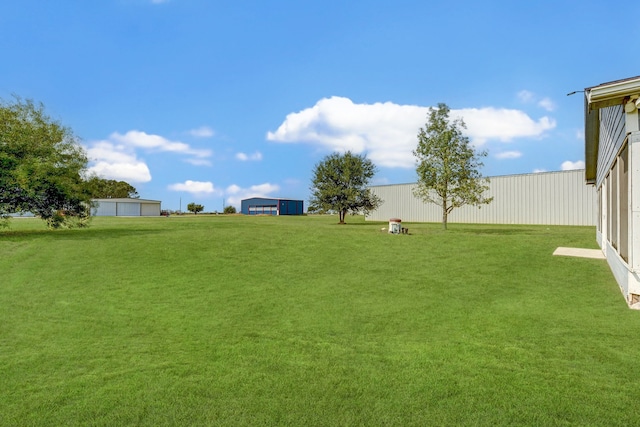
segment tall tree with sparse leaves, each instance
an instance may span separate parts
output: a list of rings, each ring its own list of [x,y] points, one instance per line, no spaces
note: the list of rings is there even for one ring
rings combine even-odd
[[[6,222],[9,213],[30,212],[44,219],[52,229],[64,226],[85,225],[90,215],[90,197],[83,179],[88,161],[85,151],[72,131],[51,118],[45,113],[43,105],[29,100],[24,101],[17,97],[13,103],[0,101],[0,217]]]
[[[315,166],[313,173],[309,211],[316,212],[338,212],[340,224],[344,224],[346,214],[366,213],[377,208],[383,202],[380,198],[373,194],[367,186],[376,172],[376,166],[364,155],[356,155],[348,151],[343,154],[335,153],[327,156]]]
[[[434,203],[442,207],[442,221],[443,229],[447,230],[448,215],[456,208],[466,205],[480,206],[491,202],[493,198],[484,197],[483,193],[489,188],[487,178],[483,178],[479,170],[484,165],[479,159],[487,155],[486,151],[476,152],[470,144],[468,138],[462,133],[466,126],[462,119],[449,120],[450,109],[446,104],[440,103],[437,109],[431,108],[425,128],[420,128],[417,148],[412,152],[417,160],[418,185],[414,189],[414,195],[426,202]]]

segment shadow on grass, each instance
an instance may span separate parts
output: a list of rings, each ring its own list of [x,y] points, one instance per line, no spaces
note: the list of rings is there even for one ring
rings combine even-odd
[[[465,228],[463,229],[457,229],[454,231],[480,235],[523,235],[540,234],[545,231],[541,229],[523,228],[522,229],[509,227],[511,228],[502,228],[480,229]]]
[[[0,231],[0,241],[31,240],[49,239],[52,240],[89,240],[97,238],[102,239],[114,239],[134,236],[139,235],[160,234],[164,230],[154,229],[92,229],[53,230],[43,229],[45,230],[12,230]]]

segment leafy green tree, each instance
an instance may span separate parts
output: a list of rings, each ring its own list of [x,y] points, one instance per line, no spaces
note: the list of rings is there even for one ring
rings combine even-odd
[[[92,198],[139,198],[139,196],[136,189],[128,183],[124,181],[120,181],[104,179],[96,176],[92,176],[87,181],[88,190]]]
[[[187,205],[187,210],[194,213],[194,215],[198,213],[203,211],[204,207],[203,205],[197,204],[193,202],[192,202]]]
[[[31,100],[24,101],[16,97],[13,103],[0,100],[0,215],[5,221],[10,213],[30,212],[41,217],[52,229],[63,226],[86,225],[90,214],[90,196],[86,190],[86,183],[82,178],[86,172],[87,156],[78,139],[69,128],[50,118],[45,112],[42,104],[37,105]]]
[[[371,178],[375,175],[376,167],[365,155],[355,155],[348,151],[344,154],[334,153],[327,156],[315,166],[313,174],[309,212],[338,212],[340,224],[344,224],[346,214],[366,213],[377,208],[383,201],[373,193],[367,187]]]
[[[236,209],[234,206],[230,205],[225,207],[224,206],[223,213],[226,214],[233,214],[237,213]]]
[[[476,153],[470,145],[468,137],[463,135],[463,129],[467,129],[462,119],[450,120],[449,115],[450,109],[446,104],[440,103],[437,109],[431,108],[425,128],[420,128],[417,148],[412,152],[417,159],[418,186],[414,189],[414,195],[426,202],[434,203],[442,207],[442,228],[447,229],[448,216],[454,209],[464,205],[474,205],[479,207],[483,204],[489,204],[494,198],[484,198],[483,194],[488,188],[489,180],[482,177],[479,170],[483,165],[479,158],[487,156],[486,151]]]

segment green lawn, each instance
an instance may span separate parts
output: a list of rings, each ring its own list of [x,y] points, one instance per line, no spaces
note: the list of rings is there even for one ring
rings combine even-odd
[[[336,217],[173,216],[169,218],[95,218],[88,230],[47,231],[39,219],[15,219],[9,231],[0,231],[0,424],[10,426],[49,425],[182,425],[403,426],[448,425],[624,426],[640,424],[640,389],[635,371],[640,357],[640,313],[627,308],[605,261],[551,256],[556,246],[596,247],[593,227],[460,225],[451,223],[447,233],[437,224],[408,224],[411,235],[389,235],[379,230],[387,224],[365,222],[359,217],[347,217],[348,225],[336,225]]]

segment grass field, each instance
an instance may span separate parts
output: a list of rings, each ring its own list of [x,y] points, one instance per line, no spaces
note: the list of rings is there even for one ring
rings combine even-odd
[[[410,235],[390,235],[379,231],[384,225],[349,216],[347,226],[336,225],[336,217],[173,216],[169,218],[95,218],[90,229],[51,232],[37,219],[16,219],[9,231],[0,231],[0,423],[7,426],[52,425],[290,425],[295,426],[452,425],[623,426],[640,424],[640,389],[635,371],[640,357],[640,314],[627,308],[605,261],[551,256],[556,246],[596,247],[593,227],[504,226],[451,224],[445,233],[438,224],[409,224]]]

